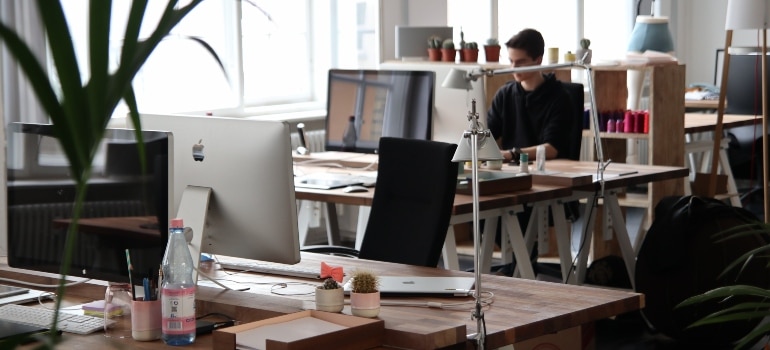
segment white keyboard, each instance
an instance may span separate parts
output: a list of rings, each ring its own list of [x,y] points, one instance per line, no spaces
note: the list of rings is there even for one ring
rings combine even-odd
[[[225,269],[244,271],[267,274],[305,278],[312,279],[320,279],[320,268],[316,269],[308,268],[295,265],[262,262],[258,261],[245,261],[241,262],[229,261],[219,261],[220,266]]]
[[[53,318],[54,310],[37,307],[12,304],[0,306],[0,319],[23,324],[45,328],[50,328]],[[80,334],[89,334],[104,329],[104,318],[60,312],[59,317],[58,328],[65,332]]]

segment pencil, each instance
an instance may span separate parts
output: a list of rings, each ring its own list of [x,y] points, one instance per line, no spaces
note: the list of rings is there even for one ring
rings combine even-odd
[[[131,286],[132,294],[132,298],[135,302],[136,299],[136,295],[135,288],[132,278],[132,273],[133,267],[131,263],[129,249],[125,249],[126,259],[127,260],[128,272],[129,282]]]

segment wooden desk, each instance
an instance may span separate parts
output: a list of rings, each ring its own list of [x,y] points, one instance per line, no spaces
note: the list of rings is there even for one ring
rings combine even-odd
[[[488,348],[492,349],[534,338],[640,309],[644,306],[644,296],[637,293],[489,275],[482,275],[482,290],[494,293],[495,302],[484,311],[486,320]],[[251,286],[248,292],[227,291],[212,287],[210,283],[199,281],[197,315],[213,312],[224,313],[242,322],[250,322],[314,307],[313,295],[295,296],[282,296],[271,294],[270,289],[276,283],[291,281],[303,281],[313,283],[296,288],[312,288],[321,282],[289,278],[239,273],[208,272],[223,278],[222,282],[235,287]],[[476,322],[469,317],[471,304],[466,307],[444,309],[413,306],[382,306],[379,318],[385,321],[385,346],[412,349],[467,348],[471,345],[465,343],[466,334],[475,332]],[[318,267],[321,261],[344,267],[347,272],[363,267],[381,275],[437,276],[473,276],[465,272],[378,262],[306,253],[302,253],[301,266]],[[98,333],[87,336],[64,334],[65,343],[59,349],[120,348]],[[79,302],[103,298],[104,285],[87,283],[68,288],[67,299],[76,298]],[[472,302],[472,298],[431,298],[427,297],[397,298],[382,298],[387,302],[403,301],[418,302],[431,301],[445,303]],[[53,279],[42,279],[6,266],[0,266],[0,276],[50,283]],[[160,341],[142,342],[127,340],[118,344],[128,348],[145,349],[171,349]],[[211,336],[202,336],[186,349],[211,349]],[[351,314],[347,305],[342,313]]]
[[[503,216],[505,227],[510,228],[508,232],[512,243],[512,248],[518,260],[526,260],[522,265],[522,276],[535,279],[534,270],[528,257],[528,251],[524,251],[523,235],[515,213],[522,211],[524,205],[550,201],[570,196],[572,190],[568,187],[538,185],[526,190],[513,192],[496,194],[479,197],[480,219],[491,219]],[[374,194],[374,188],[370,188],[368,192],[358,193],[345,193],[341,189],[325,190],[308,189],[299,187],[294,190],[297,200],[313,200],[327,203],[328,216],[332,222],[330,226],[327,222],[327,232],[333,232],[336,228],[336,213],[333,209],[333,203],[360,205],[355,247],[358,250],[362,241],[370,208]],[[457,252],[453,225],[472,221],[472,195],[456,194],[452,211],[452,215],[442,254],[444,259],[444,266],[451,269],[459,269],[459,262]],[[302,203],[300,209],[300,242],[304,243],[308,221],[306,204]],[[492,249],[492,242],[483,253],[483,271],[489,271],[491,263]],[[485,226],[485,232],[489,231],[488,237],[494,237],[497,224],[497,220],[489,220]],[[329,242],[338,242],[339,238],[334,238],[332,233],[329,238]]]
[[[615,232],[632,286],[635,284],[634,274],[635,270],[636,252],[631,244],[626,221],[622,213],[619,198],[625,191],[626,187],[652,182],[671,181],[685,177],[689,174],[689,169],[681,167],[674,167],[617,163],[610,163],[605,172],[604,184],[597,182],[581,185],[574,185],[573,190],[573,199],[586,199],[587,203],[585,212],[582,218],[584,227],[594,227],[596,211],[591,209],[591,203],[599,203],[600,197],[608,212],[603,223],[604,239],[608,240],[612,238],[612,232]],[[551,160],[546,163],[546,170],[567,173],[595,173],[597,164],[593,162],[562,160]],[[583,283],[590,249],[581,245],[581,249],[578,253],[578,265],[576,273],[577,283]],[[584,229],[580,232],[586,232],[587,236],[581,239],[591,243],[593,231]],[[637,247],[643,237],[641,230],[637,234]],[[651,212],[657,203],[646,209]],[[650,219],[655,218],[650,214]]]
[[[685,120],[684,129],[686,134],[701,132],[713,132],[716,127],[717,114],[711,113],[685,113]],[[729,114],[723,114],[723,128],[729,128],[748,125],[761,124],[761,116]]]

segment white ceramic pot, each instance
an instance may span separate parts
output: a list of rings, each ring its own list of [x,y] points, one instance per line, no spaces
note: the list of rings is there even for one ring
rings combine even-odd
[[[344,292],[342,288],[332,289],[326,289],[316,288],[315,298],[316,300],[316,309],[320,311],[332,312],[337,313],[342,311],[344,307]]]

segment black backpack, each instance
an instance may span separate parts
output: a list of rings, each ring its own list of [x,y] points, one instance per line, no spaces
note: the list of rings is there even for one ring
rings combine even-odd
[[[637,292],[645,294],[645,307],[642,312],[650,326],[668,336],[687,343],[704,344],[708,347],[732,343],[751,331],[761,320],[731,322],[686,329],[690,324],[715,311],[723,309],[740,301],[735,298],[721,303],[705,303],[683,308],[675,308],[679,303],[688,297],[701,294],[717,287],[740,284],[754,285],[763,288],[770,288],[770,272],[764,259],[753,259],[741,272],[731,271],[721,278],[717,278],[728,265],[750,250],[770,243],[767,233],[751,235],[715,243],[715,234],[737,226],[760,221],[754,214],[742,208],[733,207],[715,199],[692,196],[663,198],[655,208],[655,219],[646,235],[637,257],[635,276]]]

